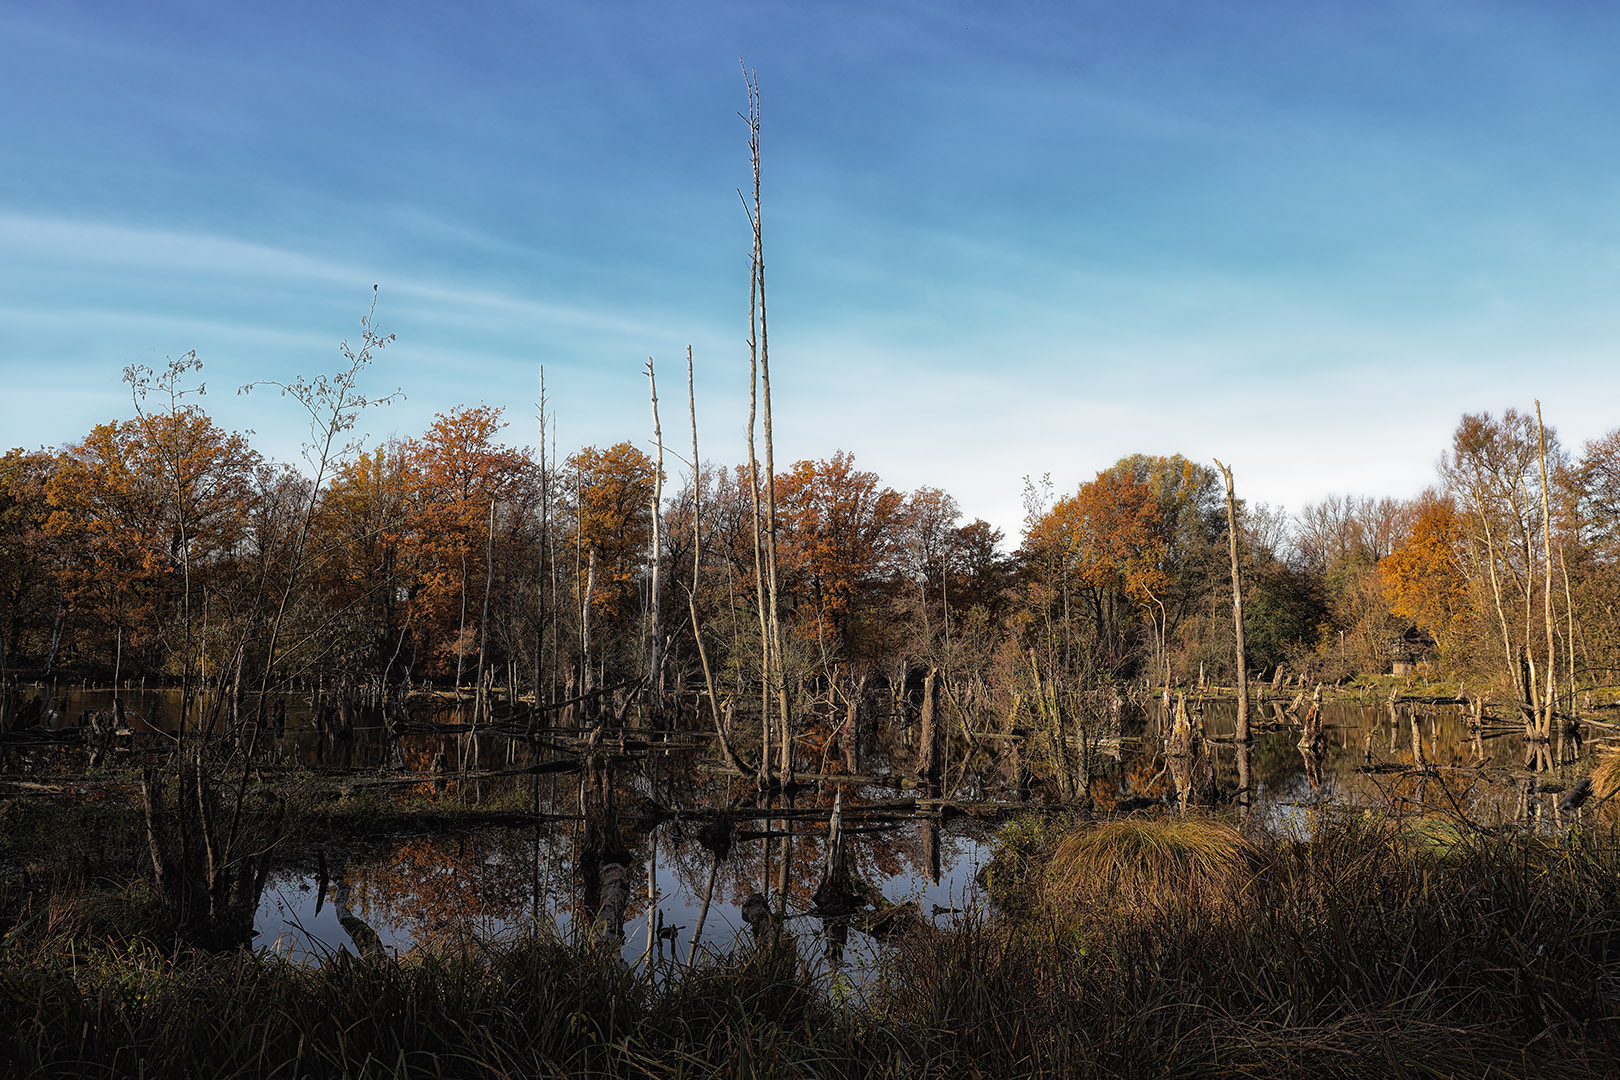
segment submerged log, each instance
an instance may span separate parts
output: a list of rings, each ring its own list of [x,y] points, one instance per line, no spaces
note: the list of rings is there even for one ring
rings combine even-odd
[[[350,887],[345,874],[340,867],[334,897],[334,908],[340,925],[354,943],[362,960],[376,960],[385,958],[387,954],[380,936],[370,924],[355,914],[350,905]]]
[[[745,899],[741,908],[741,916],[752,932],[757,940],[762,939],[775,923],[775,918],[768,902],[762,894],[754,892]]]
[[[877,889],[864,883],[857,883],[867,907],[851,917],[852,924],[857,928],[880,940],[890,940],[898,937],[924,933],[933,927],[923,916],[920,905],[915,899],[896,904],[892,902]]]

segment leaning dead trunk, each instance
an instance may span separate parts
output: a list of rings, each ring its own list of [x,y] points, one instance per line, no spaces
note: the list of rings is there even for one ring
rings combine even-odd
[[[692,543],[693,553],[692,584],[688,592],[688,604],[693,637],[698,652],[717,740],[725,764],[730,768],[743,771],[742,764],[729,742],[729,706],[723,715],[716,691],[715,683],[702,634],[696,601],[701,585],[701,572],[703,548],[701,527],[703,483],[695,408],[695,390],[691,346],[687,348],[689,411],[692,438],[693,490],[692,523]]]

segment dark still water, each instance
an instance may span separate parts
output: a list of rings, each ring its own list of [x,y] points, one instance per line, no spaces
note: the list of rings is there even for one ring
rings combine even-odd
[[[715,768],[704,732],[609,734],[625,894],[611,927],[582,905],[579,732],[552,729],[536,740],[490,728],[446,733],[423,729],[465,723],[453,702],[425,699],[413,713],[412,734],[395,734],[364,712],[339,736],[320,723],[306,694],[278,702],[275,721],[250,736],[266,774],[327,786],[332,796],[409,797],[419,807],[492,812],[501,825],[373,830],[364,840],[288,845],[288,855],[273,869],[258,906],[256,946],[296,959],[379,949],[401,956],[463,940],[511,937],[541,921],[573,934],[588,926],[622,939],[626,961],[656,965],[686,961],[697,950],[725,950],[749,934],[744,905],[757,893],[780,909],[805,958],[837,958],[859,970],[893,931],[989,914],[980,879],[1000,827],[1021,812],[1056,813],[1058,801],[1104,813],[1174,814],[1184,802],[1236,817],[1250,830],[1304,835],[1323,810],[1418,814],[1441,807],[1487,825],[1529,818],[1539,825],[1562,821],[1558,798],[1605,735],[1601,724],[1558,733],[1551,743],[1528,743],[1517,723],[1474,719],[1459,705],[1334,702],[1321,708],[1319,738],[1302,747],[1298,716],[1267,702],[1255,711],[1262,725],[1246,751],[1229,741],[1236,709],[1230,700],[1208,700],[1202,707],[1206,772],[1194,789],[1164,750],[1170,721],[1159,701],[1123,712],[1116,728],[1101,722],[1069,729],[1067,783],[1053,772],[1057,743],[1049,733],[976,732],[971,742],[958,728],[945,741],[938,784],[917,783],[917,726],[880,730],[862,754],[860,774],[835,781],[805,776],[790,798],[760,808],[752,781]],[[175,693],[124,691],[126,725],[107,750],[111,763],[156,759],[172,748],[179,704]],[[866,890],[855,922],[819,918],[814,894],[827,868],[829,816],[838,792],[849,871]],[[8,743],[4,771],[36,778],[83,774],[87,747],[43,738]],[[48,725],[59,733],[113,707],[110,690],[59,689]],[[217,703],[202,700],[192,714],[207,716]],[[723,822],[727,843],[717,845],[712,831]]]

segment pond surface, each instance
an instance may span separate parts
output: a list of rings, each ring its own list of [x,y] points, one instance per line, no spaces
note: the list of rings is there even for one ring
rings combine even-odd
[[[1050,813],[1062,787],[1051,767],[1052,742],[1036,734],[1015,755],[1005,733],[951,734],[944,744],[941,780],[931,787],[915,782],[917,726],[881,729],[861,754],[861,777],[835,782],[809,777],[790,800],[758,810],[751,781],[713,767],[704,732],[635,733],[612,752],[619,834],[628,853],[621,924],[608,928],[631,963],[685,962],[697,949],[724,951],[748,934],[742,908],[756,892],[782,908],[804,956],[841,958],[857,970],[883,945],[870,934],[813,916],[813,894],[825,870],[829,811],[841,791],[850,872],[883,898],[867,897],[874,910],[907,903],[900,925],[941,924],[987,910],[980,879],[1000,823],[1023,807]],[[322,728],[309,695],[290,695],[276,704],[277,721],[250,737],[264,766],[314,776],[345,791],[373,788],[464,808],[497,807],[517,823],[341,844],[272,871],[256,919],[258,947],[299,959],[378,948],[399,955],[469,937],[502,939],[549,921],[567,934],[598,920],[582,906],[579,732],[551,729],[540,739],[489,730],[449,734],[420,729],[459,721],[454,702],[423,700],[413,734],[392,734],[367,714],[341,736]],[[1272,833],[1299,832],[1324,808],[1419,814],[1442,808],[1487,825],[1517,820],[1558,821],[1571,767],[1610,738],[1606,724],[1559,731],[1551,743],[1528,743],[1518,722],[1487,716],[1481,725],[1458,704],[1332,702],[1322,707],[1320,742],[1302,751],[1297,717],[1284,698],[1258,704],[1261,728],[1247,751],[1230,743],[1235,703],[1213,698],[1201,707],[1212,784],[1200,802],[1237,815],[1246,828]],[[1175,813],[1186,787],[1163,751],[1170,718],[1158,699],[1123,711],[1117,725],[1098,720],[1069,741],[1078,776],[1067,790],[1099,812]],[[124,691],[128,730],[112,753],[132,760],[172,748],[179,698],[170,691]],[[87,751],[80,746],[14,742],[5,749],[5,772],[38,777],[82,771]],[[80,687],[55,692],[53,728],[68,728],[112,707],[112,691]],[[729,821],[731,842],[721,858],[702,835],[719,817]],[[1020,793],[1020,755],[1034,777]],[[205,698],[192,715],[223,712]]]
[[[398,955],[471,936],[486,940],[520,936],[540,919],[571,935],[582,921],[572,830],[552,826],[542,829],[482,829],[459,836],[425,836],[398,840],[347,853],[320,895],[319,875],[297,870],[271,876],[256,919],[259,946],[296,959],[347,949],[358,954],[370,944],[356,941],[370,929],[384,949]],[[825,854],[825,825],[818,833],[796,822],[792,839],[740,842],[726,860],[718,860],[697,841],[689,824],[669,821],[631,842],[630,901],[625,907],[622,953],[628,963],[688,962],[696,939],[700,951],[724,952],[750,937],[741,909],[750,893],[768,894],[779,877],[785,849],[790,849],[786,929],[800,940],[801,955],[814,962],[828,955],[829,926],[813,914],[812,895]],[[912,904],[918,919],[945,926],[983,904],[977,877],[990,856],[989,831],[969,818],[945,826],[913,820],[885,833],[848,836],[852,869],[895,904]],[[880,946],[869,934],[848,933],[844,963],[862,969]]]

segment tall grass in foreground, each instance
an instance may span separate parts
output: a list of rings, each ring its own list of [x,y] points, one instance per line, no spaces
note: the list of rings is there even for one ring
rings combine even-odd
[[[806,975],[790,950],[741,950],[658,985],[621,965],[613,952],[538,935],[524,942],[401,961],[361,962],[344,956],[310,969],[255,955],[172,957],[140,945],[96,949],[47,936],[9,938],[0,959],[0,1053],[21,1075],[398,1076],[824,1077],[1027,1076],[1581,1076],[1613,1074],[1620,1011],[1620,857],[1611,839],[1491,836],[1458,829],[1445,839],[1351,821],[1324,822],[1309,840],[1239,845],[1240,862],[1187,863],[1189,849],[1211,857],[1229,849],[1223,827],[1154,835],[1184,822],[1089,827],[1054,841],[1027,886],[1039,896],[1020,917],[915,938],[901,946],[860,996],[844,1000]]]

